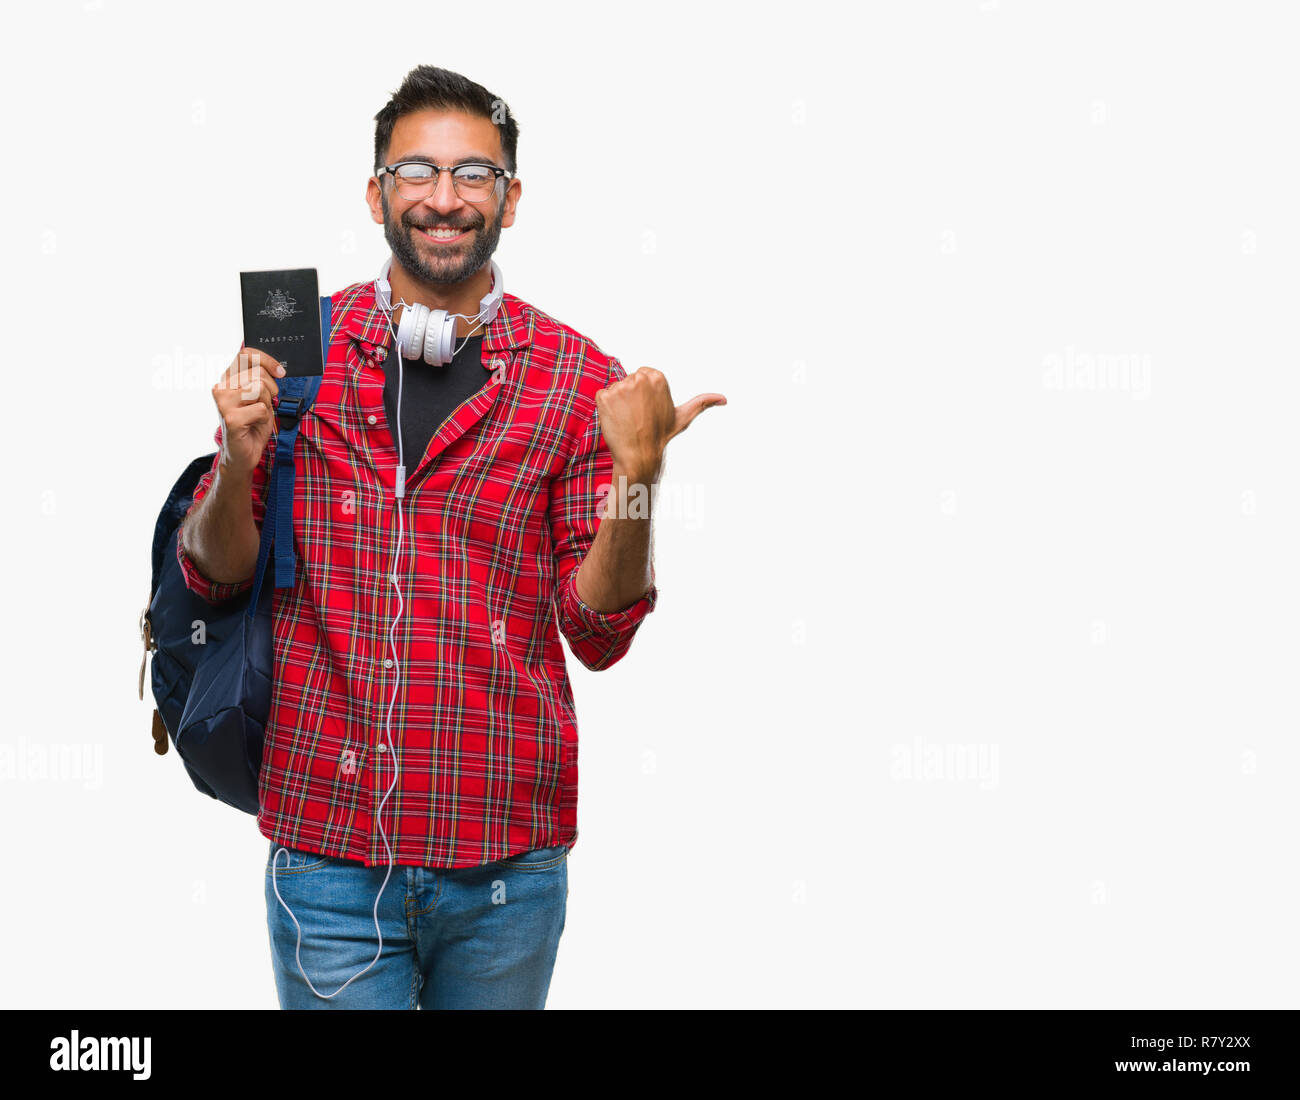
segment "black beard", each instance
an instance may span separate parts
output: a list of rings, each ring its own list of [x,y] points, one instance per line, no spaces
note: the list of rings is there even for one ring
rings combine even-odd
[[[488,264],[498,244],[504,215],[504,202],[500,203],[495,219],[490,224],[478,213],[478,224],[467,225],[466,230],[475,233],[472,245],[467,251],[450,254],[447,261],[435,267],[428,264],[412,238],[412,234],[420,231],[414,225],[396,224],[392,218],[386,196],[381,195],[386,240],[396,261],[418,282],[430,285],[451,285],[463,282]]]

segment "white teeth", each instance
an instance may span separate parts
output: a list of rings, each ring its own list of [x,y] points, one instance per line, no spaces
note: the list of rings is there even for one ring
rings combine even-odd
[[[432,237],[451,238],[459,235],[464,231],[460,229],[429,229],[425,228],[421,230]]]

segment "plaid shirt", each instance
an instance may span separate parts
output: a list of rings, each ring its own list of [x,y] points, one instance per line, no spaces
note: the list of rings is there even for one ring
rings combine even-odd
[[[385,722],[396,680],[391,725],[399,775],[382,813],[395,863],[446,868],[475,866],[530,849],[575,843],[578,764],[576,713],[559,635],[587,668],[601,670],[620,660],[658,596],[654,585],[629,608],[608,614],[586,606],[575,592],[576,571],[597,533],[599,505],[609,490],[613,459],[600,437],[594,392],[626,376],[621,364],[578,333],[509,293],[484,335],[481,365],[494,376],[445,420],[418,461],[408,454],[400,561],[394,500],[397,449],[385,416],[383,350],[391,341],[388,325],[368,281],[334,295],[330,351],[318,397],[303,420],[295,450],[294,542],[299,564],[293,588],[274,591],[274,685],[259,780],[261,834],[284,845],[383,866],[388,862],[376,815],[394,775]],[[248,589],[253,581],[213,583],[201,574],[176,540],[187,586],[214,604]],[[253,477],[253,515],[260,527],[274,446],[269,442]],[[390,660],[389,633],[400,603],[389,576],[397,569],[403,605],[394,638],[399,662]],[[210,488],[219,456],[194,491],[196,504]]]

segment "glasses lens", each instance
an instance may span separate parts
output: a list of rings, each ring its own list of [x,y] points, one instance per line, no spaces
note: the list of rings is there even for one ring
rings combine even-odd
[[[404,198],[421,198],[431,190],[435,172],[431,165],[418,163],[406,163],[398,166],[395,171],[396,190]]]
[[[453,175],[456,193],[465,201],[480,202],[490,196],[496,183],[496,176],[488,167],[480,165],[464,165],[457,167]]]

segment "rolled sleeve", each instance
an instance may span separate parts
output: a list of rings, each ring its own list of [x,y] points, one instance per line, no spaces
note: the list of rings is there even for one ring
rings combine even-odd
[[[187,587],[210,603],[218,604],[251,589],[253,576],[237,582],[216,582],[205,576],[184,549],[182,536],[179,528],[176,543],[176,555]],[[274,450],[272,443],[268,443],[258,467],[253,471],[252,488],[252,506],[254,519],[260,531],[265,511],[265,500],[270,457]],[[182,528],[192,512],[210,489],[220,464],[222,431],[220,424],[213,436],[219,450],[211,467],[197,482],[191,505],[182,520]]]
[[[627,652],[640,625],[657,604],[658,592],[651,564],[651,586],[635,603],[616,611],[598,611],[583,602],[576,591],[577,572],[595,538],[600,523],[599,512],[612,480],[613,459],[601,436],[595,408],[564,471],[552,482],[550,513],[555,564],[557,620],[560,631],[568,641],[572,652],[588,669],[599,670],[611,666]],[[611,358],[607,385],[626,376],[617,359]]]
[[[562,586],[559,599],[562,630],[572,646],[586,651],[585,664],[590,657],[596,660],[587,667],[606,667],[625,654],[640,623],[655,607],[658,597],[657,586],[653,583],[646,593],[627,608],[610,612],[599,611],[585,604],[577,594],[576,568],[569,573]]]

